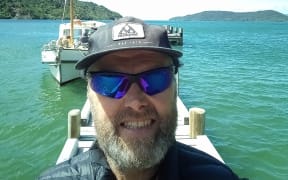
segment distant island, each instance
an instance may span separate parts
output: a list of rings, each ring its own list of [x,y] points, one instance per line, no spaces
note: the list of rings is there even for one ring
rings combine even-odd
[[[35,1],[27,0],[0,0],[0,19],[62,19],[64,9],[64,5],[65,1],[63,0],[39,0]],[[110,10],[103,6],[100,6],[92,2],[85,2],[77,0],[74,0],[75,14],[76,18],[87,20],[113,20],[122,17],[119,13]],[[64,19],[69,19],[69,0],[67,0],[66,11],[65,9]]]
[[[175,17],[174,17],[168,20],[187,21],[279,21],[288,21],[288,16],[279,12],[272,10],[263,10],[265,11],[247,12],[241,12],[221,11],[205,11],[198,13],[190,15]]]

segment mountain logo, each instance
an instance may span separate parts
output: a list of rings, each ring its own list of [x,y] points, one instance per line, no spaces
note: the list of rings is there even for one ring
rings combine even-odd
[[[145,37],[144,34],[143,26],[141,24],[135,23],[122,23],[114,26],[112,32],[112,36],[113,40],[129,39],[136,38],[143,38]]]

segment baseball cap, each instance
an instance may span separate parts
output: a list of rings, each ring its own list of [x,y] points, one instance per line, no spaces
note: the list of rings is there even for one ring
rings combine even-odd
[[[79,70],[86,69],[95,62],[101,57],[109,53],[122,50],[141,49],[150,50],[159,52],[164,53],[172,57],[174,65],[177,67],[179,66],[179,60],[178,58],[182,56],[182,52],[172,49],[168,37],[167,32],[163,26],[157,25],[150,25],[139,19],[132,17],[125,17],[117,20],[109,24],[99,27],[90,37],[88,43],[88,55],[83,58],[76,63],[75,68]]]

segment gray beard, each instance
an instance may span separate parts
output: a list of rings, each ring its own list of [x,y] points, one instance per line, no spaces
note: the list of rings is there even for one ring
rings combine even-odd
[[[125,142],[123,139],[118,136],[115,128],[108,128],[111,131],[107,132],[107,123],[105,130],[99,126],[95,125],[96,130],[97,134],[97,139],[100,147],[108,159],[109,163],[111,163],[121,171],[125,171],[131,169],[146,169],[154,166],[160,163],[165,156],[169,148],[175,141],[175,133],[177,122],[177,112],[175,108],[175,111],[170,114],[169,119],[162,120],[162,124],[160,126],[160,130],[157,132],[155,137],[146,138],[142,139],[135,139],[131,138],[129,142]],[[155,117],[159,119],[159,117],[157,113],[153,108],[140,116]],[[119,114],[114,122],[121,120],[121,118],[125,118],[127,115],[138,116],[133,113],[128,112],[124,112]]]

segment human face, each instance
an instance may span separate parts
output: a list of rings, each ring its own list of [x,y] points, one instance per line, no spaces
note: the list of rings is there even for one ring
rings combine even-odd
[[[176,88],[174,77],[169,87],[162,92],[155,94],[151,96],[142,91],[140,87],[135,83],[132,84],[126,94],[121,99],[116,99],[101,95],[93,91],[91,87],[91,80],[88,79],[88,92],[87,94],[91,104],[91,110],[93,117],[99,145],[107,157],[109,162],[121,170],[125,170],[134,168],[143,169],[151,167],[159,163],[166,153],[168,149],[175,140],[176,119],[177,115],[176,104]],[[89,68],[88,72],[106,71],[113,72],[118,72],[130,74],[136,74],[158,68],[172,66],[172,59],[168,56],[157,52],[142,50],[127,50],[112,53],[104,56]]]

